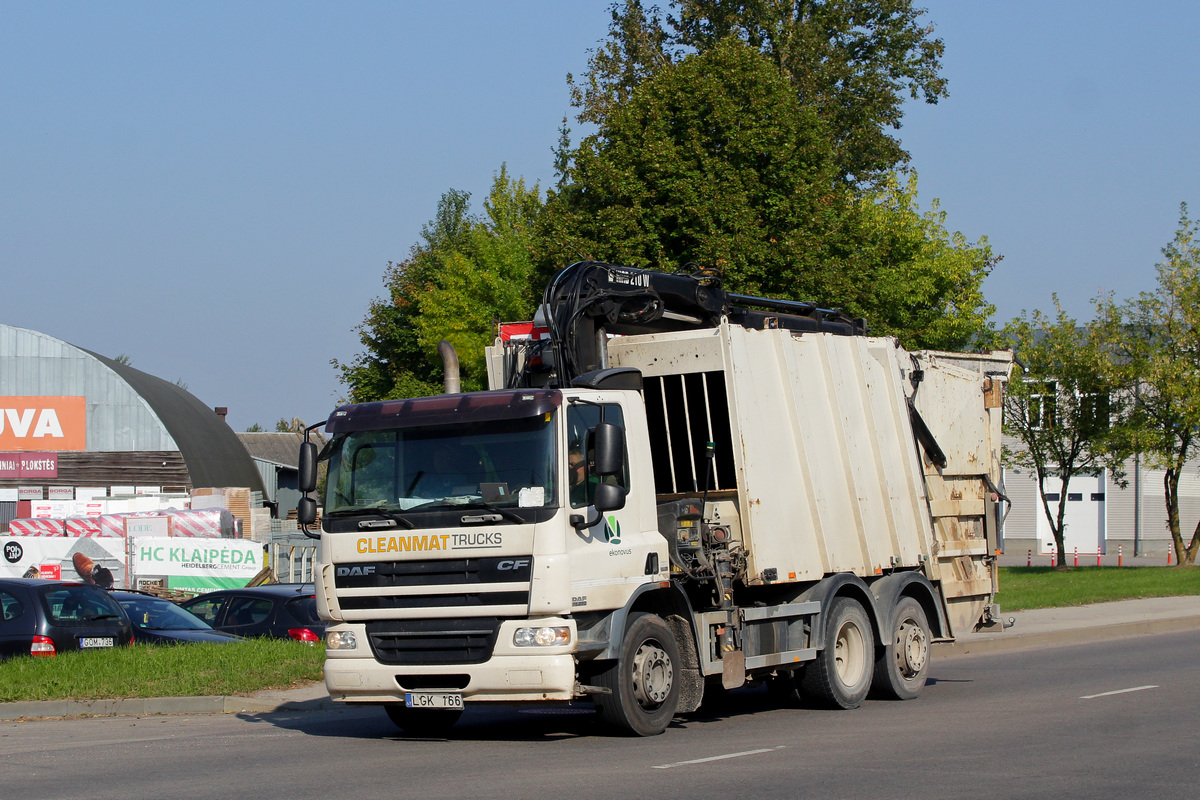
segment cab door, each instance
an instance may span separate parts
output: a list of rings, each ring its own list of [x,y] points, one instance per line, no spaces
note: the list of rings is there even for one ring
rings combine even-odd
[[[621,608],[640,584],[661,579],[665,565],[665,541],[658,532],[653,500],[653,480],[648,459],[631,458],[631,453],[638,453],[645,437],[644,418],[636,414],[630,415],[615,393],[603,393],[585,403],[568,401],[566,412],[566,477],[563,501],[570,518],[584,522],[569,529],[567,551],[571,562],[572,610]],[[625,444],[620,475],[601,475],[596,471],[595,430],[601,420],[622,429]],[[601,513],[592,505],[599,483],[615,483],[625,491],[625,503],[622,508]],[[642,431],[633,423],[642,418]]]

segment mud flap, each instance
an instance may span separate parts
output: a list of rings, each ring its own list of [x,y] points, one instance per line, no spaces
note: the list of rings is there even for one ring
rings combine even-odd
[[[722,684],[724,689],[729,690],[735,689],[744,685],[746,681],[745,660],[744,652],[740,650],[725,651],[722,656]]]

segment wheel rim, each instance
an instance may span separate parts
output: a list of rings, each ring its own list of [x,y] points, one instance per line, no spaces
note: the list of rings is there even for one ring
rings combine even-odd
[[[846,686],[856,686],[864,676],[867,663],[865,640],[861,629],[852,622],[847,622],[838,629],[834,647],[834,664],[837,675],[841,683]]]
[[[906,619],[899,628],[895,650],[896,654],[898,672],[905,680],[910,680],[918,676],[924,668],[928,659],[929,645],[927,636],[921,626],[911,619]]]
[[[669,654],[654,639],[643,643],[638,649],[633,660],[633,683],[634,695],[639,705],[645,709],[652,709],[662,705],[670,694],[673,686],[673,669]]]

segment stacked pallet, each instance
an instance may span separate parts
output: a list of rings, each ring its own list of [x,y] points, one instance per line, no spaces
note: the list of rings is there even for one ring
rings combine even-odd
[[[228,509],[238,522],[242,538],[252,538],[253,526],[251,495],[250,489],[245,487],[205,487],[191,490],[191,508],[195,509],[219,507]]]

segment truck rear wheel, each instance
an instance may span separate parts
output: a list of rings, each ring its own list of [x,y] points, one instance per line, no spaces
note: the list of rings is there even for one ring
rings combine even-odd
[[[885,643],[876,662],[873,684],[873,693],[881,697],[904,700],[913,699],[919,695],[925,684],[930,662],[930,630],[926,615],[920,603],[910,597],[903,597],[897,602],[891,633],[884,636]]]
[[[389,718],[397,727],[412,735],[440,737],[446,735],[462,715],[462,710],[439,710],[424,708],[411,708],[402,703],[393,703],[383,706]]]
[[[596,685],[609,689],[611,693],[596,695],[594,701],[604,722],[627,733],[642,736],[658,735],[669,725],[678,707],[680,688],[680,659],[678,645],[670,628],[659,616],[639,612],[631,616],[621,643],[620,658],[595,676]]]
[[[871,623],[861,604],[851,597],[835,597],[824,614],[824,648],[806,668],[800,683],[801,694],[824,706],[847,709],[857,708],[862,703],[871,687],[874,661],[874,651]]]

